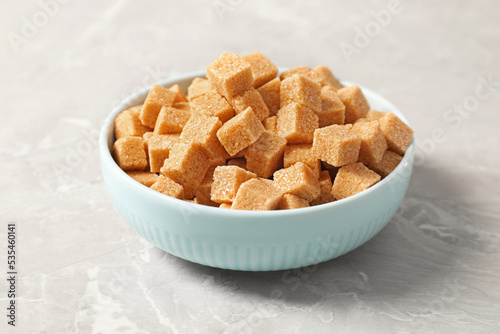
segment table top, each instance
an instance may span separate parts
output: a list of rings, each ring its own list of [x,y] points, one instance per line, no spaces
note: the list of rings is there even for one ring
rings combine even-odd
[[[370,333],[498,333],[500,329],[500,193],[499,152],[500,57],[498,2],[440,1],[341,1],[275,2],[231,0],[158,2],[31,0],[0,5],[2,103],[0,133],[1,184],[0,273],[1,333],[13,331],[7,323],[7,257],[8,223],[16,225],[16,333],[320,333],[325,332]],[[96,135],[104,118],[119,101],[143,87],[172,76],[204,68],[224,51],[244,54],[260,50],[280,67],[329,65],[337,77],[364,85],[385,96],[403,111],[415,131],[417,150],[414,173],[403,204],[387,226],[369,242],[348,254],[313,267],[275,272],[239,272],[206,267],[171,256],[140,237],[115,211],[101,176]]]

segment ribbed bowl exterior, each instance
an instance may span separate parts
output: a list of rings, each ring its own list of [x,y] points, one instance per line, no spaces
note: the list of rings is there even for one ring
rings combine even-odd
[[[413,142],[396,170],[389,176],[371,188],[361,193],[340,201],[303,209],[261,212],[230,210],[203,206],[171,198],[156,192],[129,178],[116,164],[109,153],[113,143],[114,119],[118,113],[143,101],[149,88],[132,96],[115,108],[104,124],[100,140],[101,167],[106,185],[115,206],[124,219],[143,237],[168,253],[193,262],[214,267],[237,270],[261,271],[278,270],[309,266],[335,258],[357,248],[378,233],[390,220],[398,208],[405,194],[411,177],[414,146]],[[388,101],[366,88],[362,88],[373,109],[393,112],[406,122],[404,116]],[[203,71],[161,82],[166,87],[178,82],[184,89],[195,76],[204,76]]]

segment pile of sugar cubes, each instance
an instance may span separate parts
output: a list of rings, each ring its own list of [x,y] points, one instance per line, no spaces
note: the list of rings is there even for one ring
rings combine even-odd
[[[240,57],[235,54],[224,53],[207,67],[207,78],[194,78],[188,88],[187,97],[177,84],[168,89],[154,84],[142,105],[133,107],[119,114],[115,121],[115,141],[112,152],[116,162],[129,176],[146,186],[171,197],[208,206],[245,210],[274,210],[300,208],[327,203],[345,198],[367,189],[391,173],[400,162],[412,139],[413,131],[393,113],[371,110],[362,90],[356,85],[343,87],[326,66],[312,68],[302,66],[291,68],[277,77],[278,68],[259,51]]]

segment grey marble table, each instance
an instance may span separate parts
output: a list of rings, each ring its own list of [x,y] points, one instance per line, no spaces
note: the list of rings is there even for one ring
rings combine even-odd
[[[0,333],[466,333],[500,333],[500,187],[500,27],[497,1],[274,1],[213,0],[205,1],[106,1],[33,0],[27,1],[5,1],[0,4],[1,51],[0,212]],[[417,148],[416,164],[410,187],[399,211],[384,229],[367,244],[341,257],[313,267],[287,271],[254,273],[214,269],[184,261],[157,249],[132,230],[113,208],[100,173],[96,136],[102,121],[117,102],[142,87],[171,76],[204,68],[224,51],[242,54],[260,50],[281,67],[328,64],[337,76],[369,87],[387,97],[406,114],[416,133]],[[9,222],[16,225],[16,327],[8,326],[7,239]]]

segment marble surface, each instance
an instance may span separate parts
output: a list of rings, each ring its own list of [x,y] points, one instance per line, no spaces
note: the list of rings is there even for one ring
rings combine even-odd
[[[193,1],[80,1],[32,0],[0,3],[1,67],[0,196],[0,279],[0,333],[456,333],[500,333],[500,139],[498,128],[500,121],[500,27],[497,1],[439,1],[261,1],[227,0]],[[117,102],[145,85],[178,74],[202,69],[226,50],[242,54],[260,50],[281,67],[328,64],[338,77],[365,85],[386,96],[406,114],[416,132],[418,150],[414,176],[400,209],[386,227],[368,243],[344,256],[311,268],[265,273],[237,272],[204,267],[166,254],[138,236],[114,210],[100,173],[96,135],[103,120]],[[18,271],[16,329],[7,326],[6,246],[8,221],[17,223]]]

